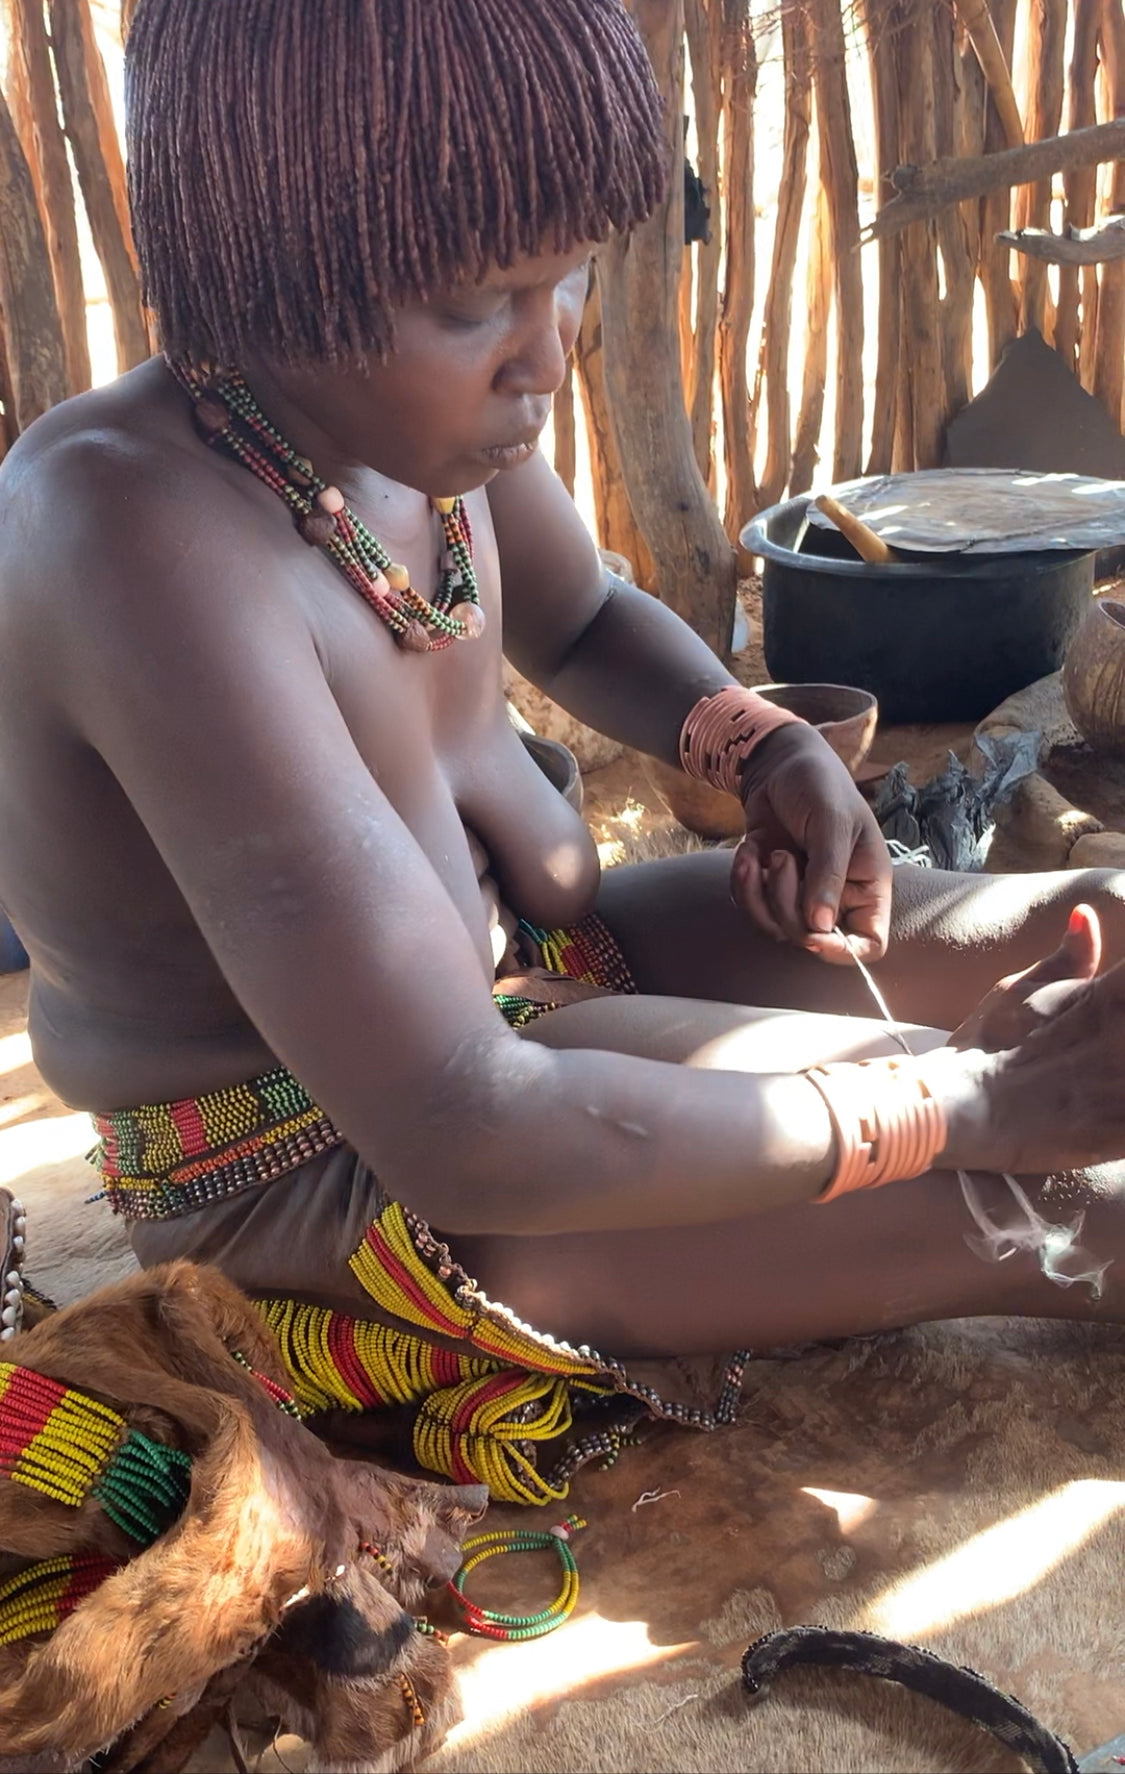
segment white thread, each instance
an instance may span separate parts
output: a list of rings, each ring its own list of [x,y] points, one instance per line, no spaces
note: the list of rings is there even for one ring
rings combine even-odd
[[[673,1496],[680,1496],[681,1492],[677,1489],[664,1491],[654,1490],[642,1493],[631,1507],[631,1512],[635,1513],[640,1507],[660,1501]]]
[[[1113,1259],[1097,1264],[1089,1253],[1077,1242],[1085,1221],[1085,1210],[1079,1210],[1069,1226],[1060,1226],[1043,1219],[1013,1176],[1001,1173],[1019,1213],[1016,1225],[1000,1226],[991,1217],[970,1174],[960,1169],[957,1174],[965,1204],[979,1232],[963,1234],[967,1246],[984,1261],[995,1263],[1005,1261],[1021,1249],[1034,1253],[1044,1278],[1064,1288],[1083,1282],[1089,1284],[1093,1299],[1102,1297],[1105,1273]],[[905,1052],[913,1057],[913,1051],[872,975],[860,957],[849,934],[838,924],[837,929],[894,1039]]]

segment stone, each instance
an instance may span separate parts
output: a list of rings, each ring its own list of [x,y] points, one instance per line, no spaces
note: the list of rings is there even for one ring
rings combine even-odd
[[[1125,440],[1100,401],[1085,391],[1059,354],[1033,329],[1009,345],[986,387],[952,421],[945,440],[948,466],[1014,468],[1045,472],[1084,474],[1113,480],[1125,478]]]
[[[1076,840],[1069,853],[1068,866],[1072,868],[1105,868],[1125,870],[1125,833],[1102,831],[1083,835]]]

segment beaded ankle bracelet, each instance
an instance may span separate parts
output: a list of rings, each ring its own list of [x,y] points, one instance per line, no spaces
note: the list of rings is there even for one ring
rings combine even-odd
[[[211,373],[195,365],[167,360],[172,374],[192,400],[196,425],[205,442],[242,464],[289,506],[301,536],[310,546],[322,548],[408,652],[438,652],[457,639],[477,639],[485,627],[472,553],[472,533],[462,498],[433,499],[443,533],[438,587],[432,603],[411,587],[409,569],[392,561],[386,550],[348,506],[340,490],[319,479],[311,462],[297,453],[268,420],[238,371]]]
[[[477,1536],[465,1542],[463,1550],[467,1556],[460,1570],[448,1586],[462,1613],[463,1628],[468,1634],[508,1642],[527,1640],[546,1635],[561,1626],[574,1610],[579,1594],[578,1568],[569,1543],[571,1534],[588,1525],[583,1518],[573,1515],[549,1531],[501,1530]],[[549,1607],[535,1614],[521,1616],[495,1612],[479,1606],[464,1594],[464,1584],[472,1571],[490,1557],[538,1550],[555,1550],[564,1571],[562,1589]]]

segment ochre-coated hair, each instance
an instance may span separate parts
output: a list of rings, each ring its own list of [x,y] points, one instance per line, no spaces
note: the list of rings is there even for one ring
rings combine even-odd
[[[660,101],[644,46],[621,0],[140,0],[128,39],[127,98],[131,201],[147,300],[158,316],[164,348],[172,354],[234,366],[252,349],[294,364],[331,362],[390,350],[394,308],[530,256],[603,240],[649,216],[662,195],[667,171]]]

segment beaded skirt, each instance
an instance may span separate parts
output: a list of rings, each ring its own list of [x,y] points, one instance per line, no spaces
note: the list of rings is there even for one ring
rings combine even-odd
[[[252,1293],[278,1341],[302,1413],[313,1420],[327,1413],[406,1413],[414,1456],[421,1466],[462,1483],[486,1483],[496,1500],[535,1505],[564,1500],[573,1473],[588,1460],[611,1462],[645,1417],[706,1430],[734,1421],[747,1354],[697,1367],[676,1363],[671,1389],[662,1384],[672,1364],[625,1364],[585,1347],[573,1347],[522,1322],[504,1306],[487,1299],[445,1245],[409,1210],[373,1189],[369,1218],[339,1250],[340,1287],[327,1289],[358,1303],[347,1311],[310,1304],[298,1296],[326,1285],[324,1275],[292,1290],[247,1283],[234,1260],[225,1263],[222,1236],[207,1244],[207,1224],[232,1212],[231,1197],[263,1198],[263,1186],[291,1180],[308,1164],[312,1191],[325,1174],[315,1161],[345,1145],[342,1136],[289,1071],[279,1067],[243,1085],[202,1097],[95,1118],[100,1141],[91,1156],[112,1209],[134,1223],[134,1241],[144,1263],[199,1251]],[[636,991],[624,960],[607,926],[593,916],[570,930],[550,932],[524,929],[539,964],[521,976],[500,980],[494,993],[499,1011],[517,1029],[580,995]],[[174,1221],[192,1225],[192,1236],[178,1249]]]

